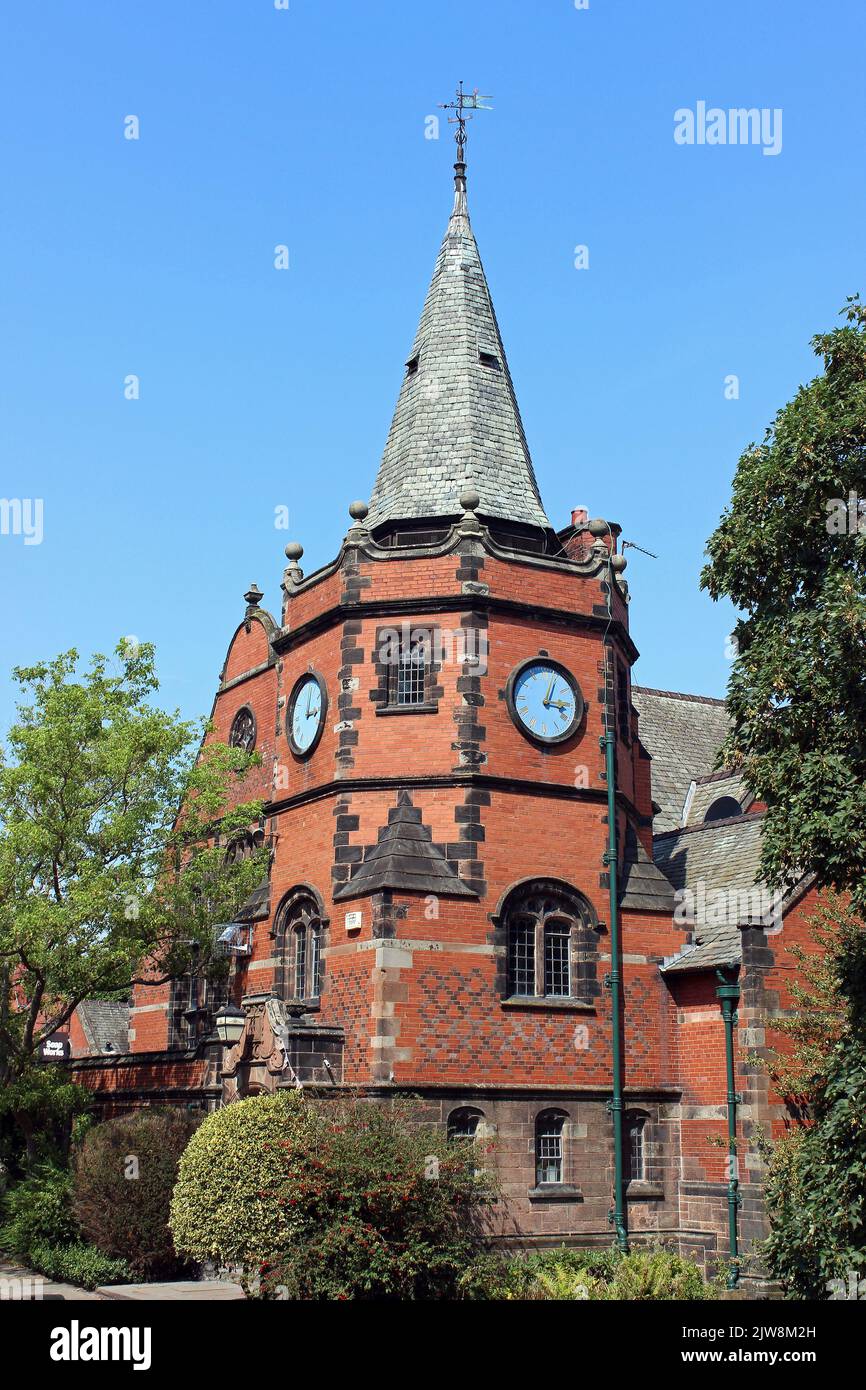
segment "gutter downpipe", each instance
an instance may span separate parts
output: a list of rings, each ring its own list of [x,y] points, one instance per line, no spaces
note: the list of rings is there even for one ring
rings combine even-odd
[[[735,1088],[734,1053],[734,1029],[737,1023],[736,1005],[740,997],[740,985],[736,982],[727,981],[721,969],[715,972],[719,981],[715,992],[720,1002],[725,1031],[727,1086],[728,1154],[728,1189],[727,1194],[728,1212],[730,1268],[727,1281],[727,1289],[736,1290],[739,1285],[738,1212],[742,1200],[739,1194],[737,1142],[737,1109],[739,1098]]]

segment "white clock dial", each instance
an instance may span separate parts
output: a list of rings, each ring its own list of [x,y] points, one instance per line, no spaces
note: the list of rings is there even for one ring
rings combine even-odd
[[[303,677],[296,683],[290,701],[288,721],[289,742],[294,752],[300,755],[309,755],[316,745],[323,729],[327,703],[326,691],[323,682],[314,673]]]
[[[509,682],[508,697],[509,710],[517,726],[530,737],[544,743],[562,742],[574,733],[582,718],[584,703],[577,683],[566,668],[543,657],[523,663],[513,674]]]

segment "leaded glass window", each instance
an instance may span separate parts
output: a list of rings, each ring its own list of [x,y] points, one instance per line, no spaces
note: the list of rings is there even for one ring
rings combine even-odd
[[[317,902],[307,890],[297,888],[283,901],[278,912],[274,930],[277,946],[277,967],[274,991],[286,1001],[318,999],[322,992],[325,960],[324,953],[325,944],[324,927]]]
[[[544,995],[550,997],[568,997],[570,993],[570,926],[566,921],[555,921],[544,924]]]
[[[581,895],[553,881],[541,881],[521,889],[506,906],[503,913],[506,941],[506,997],[524,998],[589,1000],[597,995],[596,967],[598,955],[596,930],[590,909]]]

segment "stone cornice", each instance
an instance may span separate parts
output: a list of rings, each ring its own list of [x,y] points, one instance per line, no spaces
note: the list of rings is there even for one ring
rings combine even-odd
[[[289,796],[267,802],[262,812],[266,817],[334,795],[358,791],[388,791],[457,788],[497,791],[501,793],[545,797],[576,802],[591,801],[606,806],[607,793],[604,788],[578,788],[566,783],[546,783],[468,770],[464,772],[407,776],[350,777],[333,779]],[[618,789],[617,800],[619,806],[633,815],[638,814],[631,801]]]
[[[575,630],[604,631],[608,625],[607,616],[573,612],[559,608],[550,608],[489,594],[455,593],[404,598],[376,599],[358,603],[337,603],[293,629],[283,629],[272,638],[273,651],[282,654],[301,644],[311,637],[353,618],[365,617],[404,616],[448,612],[477,612],[530,619]],[[614,619],[610,628],[619,638],[632,662],[638,659],[639,653],[628,632],[620,620]]]
[[[456,551],[463,541],[473,541],[494,558],[507,562],[572,574],[581,578],[593,577],[605,568],[605,559],[598,555],[582,562],[564,554],[537,554],[504,546],[494,538],[487,526],[479,522],[467,525],[465,520],[447,526],[447,533],[443,540],[434,544],[411,546],[383,546],[376,542],[369,530],[363,526],[351,527],[335,559],[299,580],[291,577],[291,569],[283,586],[289,599],[299,593],[306,592],[341,569],[346,553],[353,550],[366,559],[378,562],[389,562],[440,557]]]

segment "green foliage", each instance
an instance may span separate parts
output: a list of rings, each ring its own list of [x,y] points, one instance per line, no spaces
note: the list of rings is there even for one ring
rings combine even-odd
[[[835,1047],[850,1031],[851,1003],[842,990],[852,988],[861,999],[866,999],[866,989],[856,986],[856,960],[863,957],[866,946],[863,924],[836,895],[821,903],[809,925],[809,933],[814,949],[808,950],[794,943],[787,952],[797,965],[790,989],[795,1007],[789,1014],[770,1020],[770,1031],[786,1041],[785,1049],[774,1049],[766,1064],[775,1089],[804,1117],[823,1093]]]
[[[260,801],[241,802],[244,773],[258,758],[211,741],[195,756],[200,733],[193,725],[156,708],[151,701],[158,687],[152,647],[122,642],[113,663],[97,654],[86,671],[79,672],[76,651],[13,673],[23,692],[17,719],[0,754],[0,1090],[31,1074],[13,1109],[31,1147],[35,1130],[47,1120],[32,1072],[40,1041],[66,1023],[82,999],[128,994],[143,962],[142,982],[154,983],[193,967],[202,973],[212,968],[212,925],[228,919],[261,878],[266,850],[245,857],[226,857],[226,840],[261,816]]]
[[[316,1299],[449,1297],[456,1293],[458,1277],[482,1247],[485,1212],[495,1194],[489,1177],[475,1168],[479,1157],[471,1145],[448,1144],[443,1135],[424,1126],[415,1108],[407,1103],[311,1101],[295,1092],[253,1098],[215,1112],[201,1125],[181,1161],[170,1221],[177,1248],[195,1259],[242,1269],[252,1296]]]
[[[769,1268],[794,1297],[827,1298],[829,1280],[866,1275],[866,934],[859,922],[831,902],[821,921],[830,954],[829,987],[819,999],[823,1004],[816,1032],[808,1014],[802,1026],[807,1038],[805,1057],[819,1078],[811,1088],[806,1123],[786,1135],[770,1149],[766,1198],[771,1230],[764,1252]],[[827,1043],[824,1058],[814,1062],[815,1050],[823,1037]],[[822,1026],[826,1015],[832,1019],[832,1032]]]
[[[733,728],[720,760],[741,768],[748,788],[768,804],[762,841],[763,877],[778,888],[813,871],[820,885],[849,891],[860,911],[866,903],[866,687],[863,677],[863,653],[866,646],[866,516],[854,521],[855,534],[833,531],[827,508],[832,499],[866,498],[866,309],[856,296],[848,301],[845,326],[813,338],[814,351],[824,359],[824,370],[779,411],[761,446],[749,446],[739,461],[730,505],[708,544],[709,561],[701,581],[715,599],[726,595],[743,614],[734,628],[738,649],[727,693]]]
[[[45,1165],[7,1191],[2,1198],[2,1227],[0,1231],[0,1250],[7,1255],[32,1264],[31,1251],[36,1244],[63,1245],[80,1239],[80,1232],[72,1210],[70,1177],[67,1172]]]
[[[861,1280],[866,1274],[866,1047],[862,1039],[846,1038],[836,1044],[829,1065],[829,1078],[815,1107],[815,1123],[786,1135],[771,1150],[766,1198],[772,1233],[766,1243],[766,1259],[772,1272],[794,1296],[816,1299],[828,1297],[828,1281],[855,1272]]]
[[[664,1301],[709,1299],[717,1297],[718,1288],[704,1281],[698,1266],[662,1248],[634,1251],[622,1261],[605,1297],[615,1300],[642,1301]]]
[[[73,1146],[79,1146],[97,1122],[96,1117],[92,1110],[84,1110],[73,1118],[71,1129],[71,1141]]]
[[[84,1088],[68,1081],[63,1069],[55,1065],[32,1065],[9,1078],[5,1086],[0,1087],[0,1124],[5,1132],[4,1157],[11,1169],[29,1171],[42,1162],[56,1163],[65,1161],[66,1141],[69,1125],[89,1105],[89,1097]],[[28,1156],[26,1162],[21,1159],[21,1134],[28,1140]]]
[[[626,1256],[614,1248],[582,1249],[562,1248],[531,1253],[509,1261],[488,1254],[468,1268],[460,1280],[460,1296],[476,1300],[587,1301],[664,1301],[709,1299],[717,1296],[718,1286],[706,1281],[696,1265],[660,1245],[634,1249]]]
[[[172,1278],[183,1270],[184,1262],[176,1254],[168,1224],[169,1207],[180,1158],[199,1120],[183,1110],[143,1110],[99,1124],[88,1131],[73,1158],[73,1209],[85,1237],[107,1257],[124,1259],[138,1279]]]
[[[78,1242],[70,1245],[57,1246],[44,1242],[39,1242],[31,1248],[28,1263],[32,1269],[55,1281],[69,1283],[91,1291],[100,1286],[133,1282],[130,1270],[123,1260],[109,1258],[92,1246]]]

